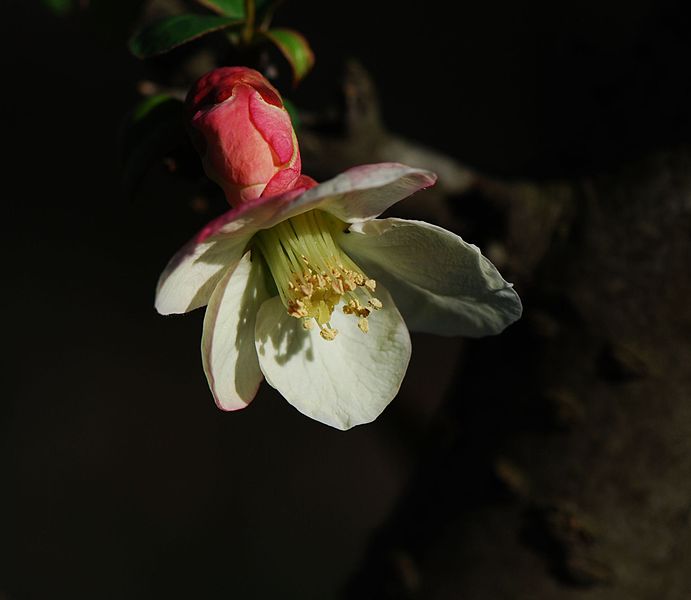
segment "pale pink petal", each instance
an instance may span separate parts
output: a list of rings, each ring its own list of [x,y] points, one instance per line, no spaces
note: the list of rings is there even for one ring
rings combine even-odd
[[[433,185],[436,181],[436,175],[429,171],[409,167],[396,163],[381,163],[352,168],[332,179],[309,190],[284,209],[281,215],[283,219],[314,209],[319,209],[330,213],[343,221],[350,223],[366,221],[376,217],[392,205],[417,191]]]
[[[294,188],[281,194],[269,197],[259,197],[238,206],[224,213],[207,224],[194,238],[197,243],[202,242],[213,236],[220,235],[246,233],[250,231],[253,233],[259,230],[268,228],[283,220],[281,213],[306,191],[307,186]]]
[[[395,163],[382,163],[355,167],[324,183],[312,186],[315,180],[302,175],[296,182],[296,188],[275,196],[264,195],[225,213],[207,225],[197,237],[200,241],[211,235],[222,232],[235,231],[240,227],[245,228],[251,225],[256,230],[269,228],[282,221],[313,209],[320,209],[330,213],[344,221],[353,223],[372,219],[391,205],[419,190],[433,185],[436,180],[434,173]]]
[[[233,267],[240,260],[251,238],[258,230],[270,227],[282,219],[277,216],[285,205],[290,203],[304,192],[306,188],[299,188],[267,200],[257,199],[230,210],[208,223],[199,233],[174,255],[159,278],[156,294],[155,307],[160,314],[177,314],[187,312],[207,304],[213,291],[228,267]]]
[[[296,182],[303,186],[275,196],[261,197],[236,207],[211,222],[173,258],[161,277],[157,294],[156,308],[164,314],[184,312],[205,304],[223,272],[223,268],[238,261],[253,234],[262,229],[267,229],[288,218],[315,209],[327,211],[344,221],[353,223],[372,219],[392,204],[419,190],[434,183],[436,177],[430,172],[393,163],[384,163],[353,168],[331,180],[307,189],[314,181],[302,175]]]

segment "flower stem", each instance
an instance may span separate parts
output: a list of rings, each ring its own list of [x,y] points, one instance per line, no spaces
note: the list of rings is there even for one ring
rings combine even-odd
[[[255,21],[256,12],[255,9],[255,4],[254,0],[245,0],[245,22],[243,32],[243,41],[246,45],[250,45],[254,37]]]

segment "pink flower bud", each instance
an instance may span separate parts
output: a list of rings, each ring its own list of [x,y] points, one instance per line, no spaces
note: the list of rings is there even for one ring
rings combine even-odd
[[[229,203],[236,206],[264,195],[273,195],[292,189],[300,177],[301,163],[298,145],[290,118],[276,89],[257,71],[243,67],[223,67],[211,71],[200,78],[189,92],[186,102],[190,117],[192,139],[202,157],[204,168],[208,176],[222,187]]]

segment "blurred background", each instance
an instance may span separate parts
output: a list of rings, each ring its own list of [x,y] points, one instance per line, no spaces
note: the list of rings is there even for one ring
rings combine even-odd
[[[179,90],[209,57],[194,57],[201,44],[146,62],[131,56],[126,42],[145,14],[143,2],[74,2],[71,10],[55,11],[39,1],[5,0],[1,22],[5,157],[5,392],[0,403],[0,599],[87,598],[203,598],[644,599],[691,598],[691,318],[690,311],[691,143],[691,24],[680,1],[462,2],[452,15],[444,2],[284,2],[274,22],[301,30],[316,53],[315,68],[296,89],[279,78],[281,89],[299,109],[306,171],[323,179],[349,163],[399,159],[403,151],[443,165],[450,183],[405,202],[401,214],[436,222],[479,244],[517,289],[526,306],[524,319],[497,338],[473,341],[414,334],[412,362],[399,396],[376,422],[343,433],[301,416],[266,384],[247,410],[226,414],[215,408],[202,371],[199,349],[203,311],[164,319],[152,309],[156,279],[172,254],[223,207],[216,193],[186,166],[184,153],[153,162],[132,190],[122,189],[122,124],[152,79]],[[365,148],[354,139],[374,121],[377,139]]]

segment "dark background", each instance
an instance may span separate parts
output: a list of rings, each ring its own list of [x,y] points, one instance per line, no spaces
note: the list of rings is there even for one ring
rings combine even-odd
[[[246,411],[226,414],[215,408],[202,371],[199,350],[203,310],[183,317],[162,318],[152,309],[155,283],[169,256],[209,218],[190,209],[194,186],[169,178],[162,167],[153,170],[133,199],[122,197],[117,140],[122,117],[137,101],[136,84],[147,68],[128,54],[125,43],[134,3],[94,3],[93,10],[58,18],[35,2],[3,2],[2,37],[4,176],[4,391],[0,406],[0,598],[338,598],[366,559],[368,541],[393,511],[426,449],[429,426],[442,402],[473,405],[473,396],[453,378],[458,358],[474,348],[461,341],[414,335],[412,362],[399,397],[375,423],[342,433],[301,416],[266,385]],[[343,60],[355,56],[372,74],[379,90],[384,118],[389,128],[494,176],[546,179],[606,174],[651,152],[691,142],[690,22],[682,18],[682,2],[459,2],[459,16],[450,15],[442,2],[293,2],[281,7],[276,22],[303,30],[316,52],[317,66],[293,97],[300,106],[315,109],[338,101]],[[487,374],[501,377],[501,362],[489,358]],[[448,488],[457,491],[463,480],[450,478]]]

